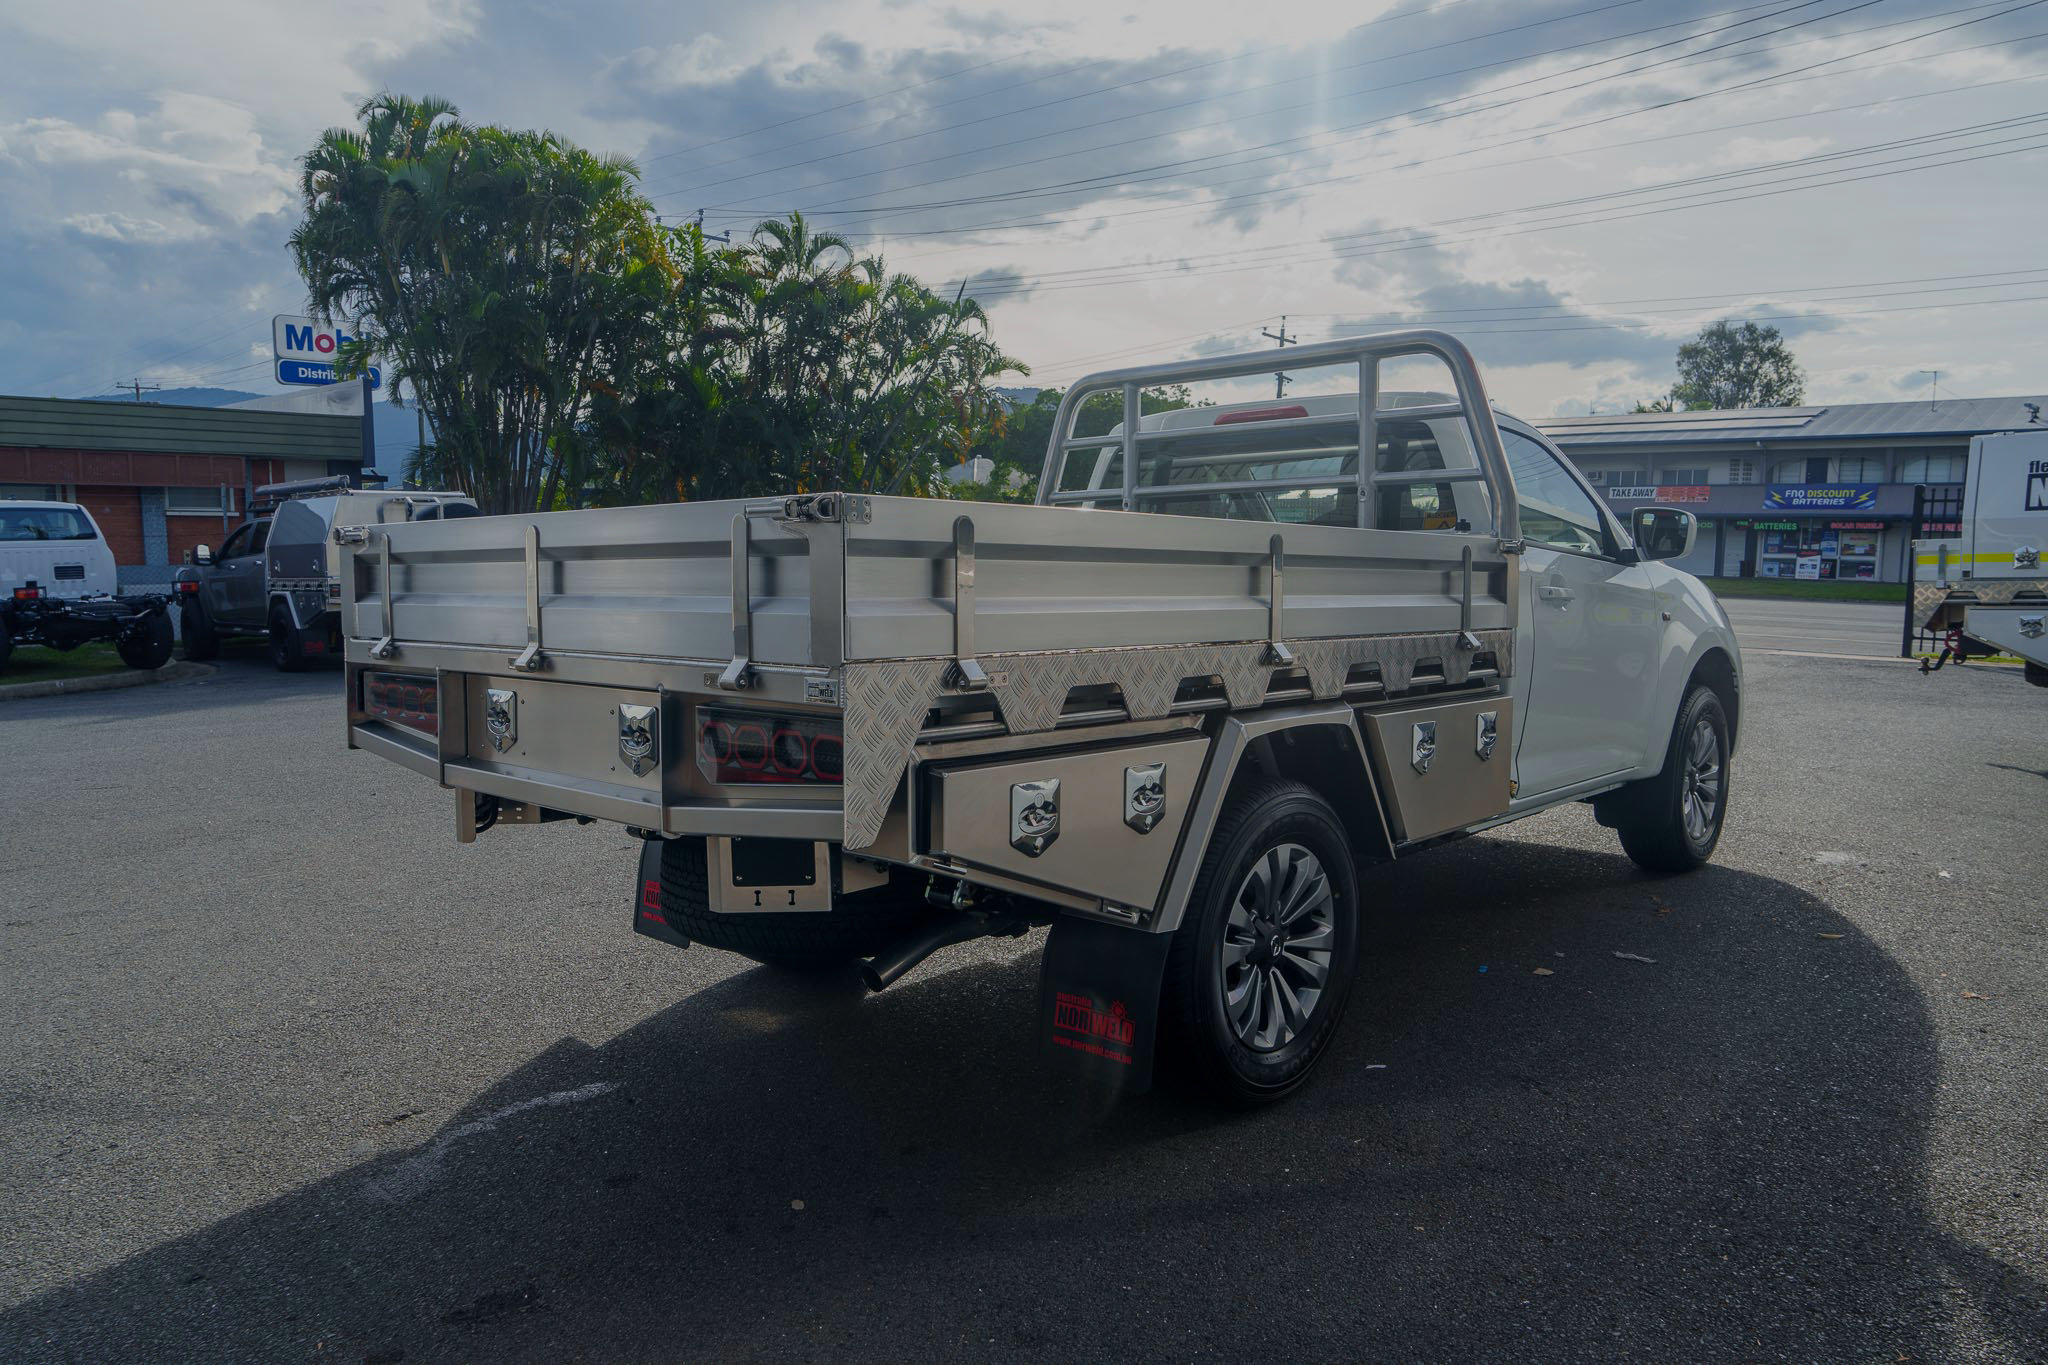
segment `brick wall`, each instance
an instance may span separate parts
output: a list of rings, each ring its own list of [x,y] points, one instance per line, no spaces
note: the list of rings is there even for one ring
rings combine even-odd
[[[183,565],[187,553],[202,542],[218,550],[228,533],[222,530],[222,519],[218,516],[171,515],[166,518],[168,537],[168,562],[173,565]],[[230,518],[229,531],[241,524],[243,518],[239,514]]]
[[[144,546],[141,500],[137,488],[83,485],[77,487],[77,501],[88,509],[101,528],[117,565],[138,565],[144,563]]]

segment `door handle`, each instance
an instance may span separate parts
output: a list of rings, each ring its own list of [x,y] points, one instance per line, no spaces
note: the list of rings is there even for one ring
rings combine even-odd
[[[1539,596],[1544,600],[1562,602],[1576,599],[1576,593],[1570,588],[1558,585],[1541,585]]]

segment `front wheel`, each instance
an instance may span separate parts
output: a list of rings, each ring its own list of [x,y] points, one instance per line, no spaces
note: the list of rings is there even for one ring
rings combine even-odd
[[[184,656],[189,661],[203,661],[215,658],[219,650],[219,638],[213,630],[202,606],[195,600],[187,600],[181,607],[179,632],[182,637]]]
[[[1343,1014],[1354,980],[1359,934],[1358,882],[1346,832],[1334,810],[1314,789],[1296,781],[1268,780],[1253,785],[1233,802],[1214,834],[1168,957],[1162,1020],[1173,1055],[1206,1090],[1228,1105],[1247,1107],[1280,1099],[1302,1085],[1328,1046]]]
[[[1694,686],[1679,709],[1662,770],[1656,777],[1630,784],[1599,799],[1598,808],[1603,822],[1615,826],[1626,854],[1646,871],[1677,874],[1699,867],[1711,858],[1720,836],[1728,804],[1729,733],[1725,710],[1716,693],[1704,686]]]
[[[174,633],[168,614],[160,611],[153,611],[116,642],[116,651],[124,663],[131,668],[148,671],[160,669],[171,660],[174,644]]]

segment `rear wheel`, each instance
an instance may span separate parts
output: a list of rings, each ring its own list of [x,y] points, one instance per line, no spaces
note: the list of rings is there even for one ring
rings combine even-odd
[[[1695,686],[1687,695],[1676,720],[1662,770],[1656,777],[1636,782],[1598,799],[1597,808],[1602,821],[1616,828],[1625,853],[1647,871],[1679,874],[1707,863],[1718,843],[1727,807],[1729,742],[1726,713],[1717,695],[1706,686]]]
[[[268,627],[269,653],[271,661],[279,671],[291,672],[302,671],[308,667],[303,635],[293,620],[288,609],[280,602],[272,607]]]
[[[219,638],[213,630],[203,607],[195,600],[188,600],[181,607],[179,629],[185,659],[193,661],[206,661],[216,657],[219,650]]]
[[[1329,1045],[1343,1014],[1354,980],[1359,930],[1358,884],[1346,832],[1330,804],[1304,783],[1273,779],[1255,784],[1232,803],[1214,835],[1169,954],[1163,1013],[1173,1055],[1196,1080],[1223,1102],[1243,1108],[1280,1099],[1302,1084]]]
[[[132,668],[151,671],[162,667],[170,661],[174,645],[174,633],[167,612],[153,611],[116,642],[116,650],[123,662]]]
[[[13,645],[12,633],[6,621],[0,621],[0,674],[4,674],[12,653]]]
[[[691,940],[708,947],[734,952],[763,964],[797,970],[815,971],[841,966],[882,951],[934,913],[924,901],[913,875],[898,872],[888,885],[849,894],[841,893],[837,860],[833,868],[833,909],[822,912],[717,912],[709,908],[706,845],[702,838],[679,838],[663,843],[661,893],[664,917]]]

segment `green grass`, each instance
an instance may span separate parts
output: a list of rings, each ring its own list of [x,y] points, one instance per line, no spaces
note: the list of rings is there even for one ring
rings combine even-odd
[[[80,646],[68,652],[37,646],[15,648],[0,679],[0,686],[27,682],[84,678],[133,671],[120,659],[114,646],[108,642]]]
[[[1907,597],[1907,584],[1855,581],[1777,579],[1740,579],[1712,577],[1703,580],[1718,596],[1734,598],[1767,598],[1797,600],[1859,602],[1903,604]]]

